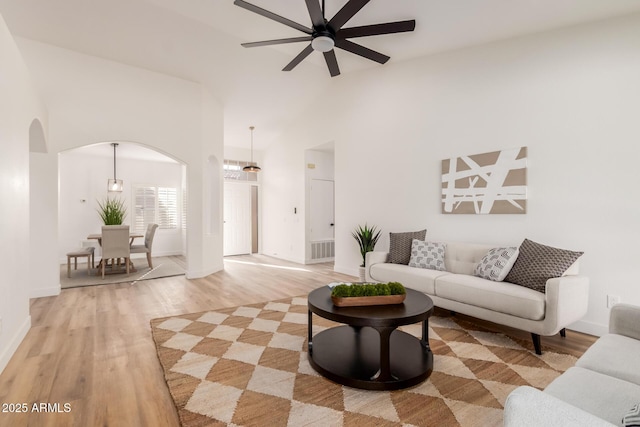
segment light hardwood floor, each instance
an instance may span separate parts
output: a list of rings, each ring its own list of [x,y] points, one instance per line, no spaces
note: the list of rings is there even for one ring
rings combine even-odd
[[[225,270],[202,279],[188,280],[183,276],[120,284],[95,286],[62,290],[60,296],[34,299],[31,303],[32,328],[0,377],[0,403],[27,404],[31,410],[33,403],[59,403],[61,412],[65,403],[71,404],[71,411],[67,413],[0,413],[0,426],[178,426],[179,422],[158,361],[150,332],[149,320],[156,318],[265,301],[306,294],[313,289],[333,281],[349,281],[355,278],[334,272],[332,264],[300,265],[261,255],[226,258]],[[566,339],[543,337],[543,345],[551,346],[579,355],[594,341],[594,337],[569,331]],[[517,337],[528,339],[527,333],[482,322],[483,326]],[[173,257],[177,261],[185,263],[180,257]]]

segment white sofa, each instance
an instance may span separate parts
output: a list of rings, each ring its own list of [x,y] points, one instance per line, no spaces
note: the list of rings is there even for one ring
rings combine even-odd
[[[528,386],[519,387],[510,393],[505,403],[504,426],[509,427],[600,427],[623,426],[623,416],[629,413],[634,406],[640,404],[640,370],[637,365],[640,358],[640,307],[618,304],[612,308],[610,315],[609,333],[598,339],[584,354],[573,367],[557,378],[542,391]]]
[[[540,336],[551,336],[560,332],[564,337],[564,328],[583,317],[587,310],[589,278],[578,275],[578,262],[574,263],[562,277],[549,279],[546,284],[546,294],[506,282],[496,282],[473,276],[475,266],[493,246],[454,242],[445,242],[445,271],[441,271],[411,267],[407,265],[387,263],[388,253],[379,251],[366,253],[365,279],[371,282],[381,282],[398,281],[407,287],[426,293],[433,301],[435,306],[489,321],[527,331],[531,333],[536,353],[541,355]]]

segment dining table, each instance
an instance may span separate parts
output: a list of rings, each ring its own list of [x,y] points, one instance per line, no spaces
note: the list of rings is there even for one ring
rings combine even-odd
[[[102,240],[102,233],[92,233],[87,236],[87,240],[97,240],[100,245]],[[130,240],[130,246],[136,238],[140,238],[144,237],[144,234],[135,232],[130,232],[129,236]],[[112,261],[111,268],[106,274],[122,273],[127,270],[121,269],[116,269],[116,265]],[[106,261],[106,260],[101,259],[97,267],[96,275],[100,275],[102,263]],[[134,272],[136,271],[135,267],[133,263],[130,258],[130,272]],[[119,259],[118,264],[119,266]]]
[[[102,233],[97,233],[93,234],[89,234],[87,237],[88,240],[97,240],[101,244],[102,237]],[[139,238],[144,237],[144,234],[139,233],[131,232],[129,236],[130,238],[130,246],[136,238]]]

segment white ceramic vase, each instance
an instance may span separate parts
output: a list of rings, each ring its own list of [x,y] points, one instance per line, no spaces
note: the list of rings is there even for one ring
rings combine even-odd
[[[365,282],[365,267],[359,267],[359,281],[361,282]]]

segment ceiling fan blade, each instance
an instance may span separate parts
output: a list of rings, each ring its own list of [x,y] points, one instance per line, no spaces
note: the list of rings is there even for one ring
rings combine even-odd
[[[263,41],[255,42],[242,43],[241,45],[248,48],[251,47],[257,47],[273,45],[282,44],[301,42],[309,42],[314,38],[311,36],[303,36],[305,37],[288,38]]]
[[[304,50],[293,59],[290,63],[285,66],[282,71],[290,71],[294,68],[313,51],[311,44],[309,44]]]
[[[415,20],[408,20],[406,21],[402,21],[378,24],[354,27],[339,29],[335,36],[342,39],[360,37],[380,35],[413,31],[415,28]]]
[[[318,0],[305,0],[309,13],[310,17],[314,27],[323,26],[325,25],[323,14],[319,4]]]
[[[264,9],[249,3],[243,0],[234,0],[234,4],[248,10],[260,15],[298,30],[311,35],[313,32],[313,30],[302,25]]]
[[[325,52],[324,53],[325,60],[327,64],[331,77],[334,77],[340,74],[340,72],[335,53],[335,52],[332,48],[332,50]]]
[[[352,42],[348,40],[340,39],[336,39],[335,46],[350,52],[371,60],[382,64],[386,63],[391,57],[384,55],[380,53],[367,48],[363,46]]]
[[[329,22],[332,28],[337,31],[339,29],[357,13],[363,7],[371,0],[349,0],[340,10]]]

